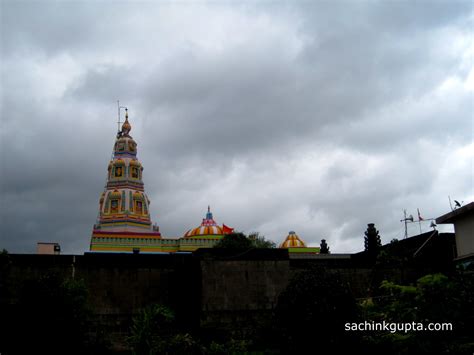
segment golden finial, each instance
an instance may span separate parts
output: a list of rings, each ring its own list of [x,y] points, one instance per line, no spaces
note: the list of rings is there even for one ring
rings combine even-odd
[[[125,111],[126,111],[125,117],[125,121],[122,126],[122,131],[124,135],[128,135],[128,134],[131,130],[131,126],[129,122],[128,121],[128,110],[126,107]]]

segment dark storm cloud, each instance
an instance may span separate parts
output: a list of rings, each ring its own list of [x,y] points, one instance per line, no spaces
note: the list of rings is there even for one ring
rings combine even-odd
[[[93,55],[96,50],[104,46],[115,46],[119,44],[121,39],[126,40],[128,27],[118,26],[119,20],[122,24],[126,19],[125,4],[103,1],[99,2],[89,1],[84,2],[74,1],[2,1],[2,46],[7,54],[20,50],[30,49],[51,55],[64,51],[68,52],[80,51],[89,52]]]
[[[217,220],[248,232],[257,230],[279,243],[291,228],[312,245],[325,236],[334,252],[360,251],[365,224],[375,222],[385,241],[401,236],[401,210],[421,208],[424,215],[432,218],[447,211],[447,194],[472,200],[472,94],[474,79],[472,72],[472,4],[468,2],[367,2],[265,3],[255,4],[92,2],[2,2],[1,47],[2,64],[1,197],[2,247],[18,252],[33,251],[36,241],[59,241],[67,253],[87,250],[116,130],[116,100],[129,107],[132,130],[144,168],[145,187],[152,201],[151,212],[165,236],[178,236],[199,223],[209,203]]]

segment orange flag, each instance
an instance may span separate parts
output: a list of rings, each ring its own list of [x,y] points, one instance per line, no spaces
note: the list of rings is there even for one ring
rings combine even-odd
[[[231,228],[227,226],[224,223],[223,226],[223,234],[229,234],[233,232],[234,230],[234,228]]]

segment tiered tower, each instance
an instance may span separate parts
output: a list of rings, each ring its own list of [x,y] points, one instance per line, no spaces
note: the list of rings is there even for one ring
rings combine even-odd
[[[128,110],[126,110],[125,121],[117,135],[112,159],[108,165],[107,183],[99,201],[99,213],[97,221],[93,229],[90,251],[117,251],[127,252],[153,249],[153,245],[159,244],[160,234],[157,226],[152,226],[149,209],[150,201],[145,193],[142,179],[143,167],[137,159],[137,144],[130,135],[131,126],[128,120]]]

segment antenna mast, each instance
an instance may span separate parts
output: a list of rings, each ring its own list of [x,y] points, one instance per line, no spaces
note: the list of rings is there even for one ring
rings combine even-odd
[[[120,106],[119,100],[117,100],[118,115],[118,119],[117,123],[118,125],[118,131],[116,139],[117,139],[120,137],[121,133],[121,126],[120,113],[120,109],[126,109],[128,108],[124,106]],[[107,177],[105,180],[104,189],[104,194],[107,190],[108,174]],[[112,161],[114,157],[115,146],[114,144],[114,148],[112,150],[111,156],[110,160]],[[100,210],[99,210],[97,218],[97,224],[99,223],[100,217]]]
[[[405,233],[404,238],[405,240],[408,236],[408,234],[407,225],[409,221],[412,223],[414,222],[413,216],[411,215],[410,214],[407,218],[406,209],[404,209],[404,218],[399,222],[404,222],[404,227]]]
[[[120,106],[119,100],[117,100],[118,114],[118,123],[117,121],[118,127],[118,132],[122,131],[121,130],[121,125],[122,121],[121,123],[120,113],[120,109],[126,109],[127,111],[127,107],[123,106]]]
[[[405,232],[404,238],[405,240],[408,236],[407,227],[407,222],[406,209],[404,209],[404,222],[405,230],[404,228]]]

